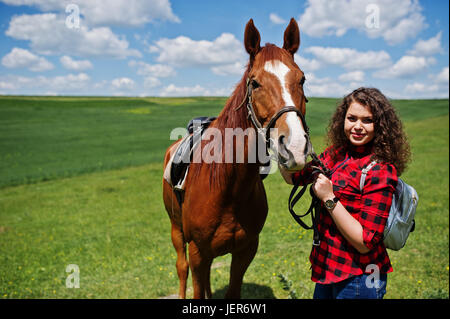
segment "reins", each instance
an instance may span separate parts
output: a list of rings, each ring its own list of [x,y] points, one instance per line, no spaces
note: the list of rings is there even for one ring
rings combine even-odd
[[[306,229],[313,229],[313,245],[318,246],[320,245],[320,235],[318,231],[318,227],[320,216],[321,210],[323,209],[322,202],[314,193],[313,188],[314,182],[310,187],[311,203],[309,208],[305,213],[300,215],[296,213],[293,209],[294,206],[300,199],[304,194],[308,185],[304,185],[297,195],[295,195],[300,185],[298,180],[294,185],[289,197],[288,202],[288,207],[289,211],[296,222],[302,227]],[[319,166],[312,166],[313,169],[311,174],[316,176],[321,173],[331,180],[332,174],[340,167],[349,159],[348,157],[341,163],[335,168],[332,171],[325,167],[325,166],[314,151],[313,151],[311,155],[313,159],[312,163]],[[312,223],[310,227],[300,219],[306,216],[311,213],[311,217]]]
[[[318,227],[320,212],[322,208],[321,201],[314,193],[312,184],[310,187],[311,203],[308,209],[305,213],[300,215],[296,213],[293,208],[295,205],[301,198],[304,194],[308,186],[309,185],[304,185],[301,189],[297,195],[295,195],[300,185],[298,180],[294,185],[290,194],[288,201],[288,208],[290,213],[294,219],[299,225],[305,229],[313,229],[313,245],[317,246],[320,245],[320,236],[318,231]],[[331,173],[324,165],[317,156],[314,150],[311,155],[313,158],[313,162],[319,166],[313,166],[312,175],[321,173],[331,179]],[[309,226],[301,219],[310,214],[311,216],[311,226]]]

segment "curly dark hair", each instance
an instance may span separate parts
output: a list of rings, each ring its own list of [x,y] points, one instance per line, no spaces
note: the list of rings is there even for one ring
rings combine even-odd
[[[369,108],[373,115],[373,119],[375,134],[373,141],[373,154],[372,159],[381,162],[389,163],[395,166],[399,176],[404,171],[410,158],[410,147],[401,122],[389,100],[376,88],[368,88],[362,87],[355,90],[344,98],[337,108],[329,123],[327,135],[329,144],[333,145],[333,149],[340,149],[347,150],[351,144],[344,132],[344,123],[346,114],[349,107],[354,101]]]

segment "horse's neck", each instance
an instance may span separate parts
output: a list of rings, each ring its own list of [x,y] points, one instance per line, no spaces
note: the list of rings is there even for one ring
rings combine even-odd
[[[230,183],[247,184],[247,187],[259,180],[259,169],[257,149],[257,133],[248,119],[248,113],[245,105],[246,101],[246,85],[247,71],[241,82],[236,88],[226,105],[215,121],[211,126],[219,129],[222,136],[222,164],[212,165],[207,165],[213,170],[212,175],[218,177],[221,182]],[[250,134],[244,138],[236,138],[225,135],[230,133],[229,129],[238,134],[250,129]],[[232,151],[231,162],[230,164],[230,154],[226,153]],[[238,162],[238,156],[241,156]]]
[[[250,127],[250,132],[247,138],[242,137],[237,138],[226,136],[223,139],[222,151],[224,152],[223,158],[225,162],[224,166],[221,168],[225,170],[223,176],[227,181],[224,182],[232,184],[239,188],[241,186],[247,189],[259,180],[259,169],[260,165],[258,162],[257,145],[257,134],[253,127]],[[235,128],[229,127],[235,132],[244,132],[249,127],[243,128]],[[230,159],[233,161],[230,163]]]

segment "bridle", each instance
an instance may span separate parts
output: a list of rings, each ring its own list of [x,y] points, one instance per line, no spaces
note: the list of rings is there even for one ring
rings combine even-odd
[[[307,145],[308,149],[314,153],[310,139],[309,132],[309,127],[308,127],[304,116],[301,111],[294,106],[285,106],[279,110],[272,117],[266,126],[264,127],[260,122],[256,116],[252,101],[252,87],[250,84],[250,78],[247,78],[246,83],[246,95],[243,101],[235,110],[240,109],[247,100],[246,108],[247,106],[248,116],[260,135],[263,137],[266,144],[267,151],[270,147],[270,129],[275,127],[276,122],[284,113],[291,112],[295,112],[300,118],[304,129],[306,134]],[[305,102],[309,102],[304,95]]]
[[[327,177],[331,178],[332,173],[322,162],[314,151],[311,142],[309,134],[309,127],[307,126],[305,118],[301,111],[294,106],[285,106],[272,116],[268,124],[264,127],[257,118],[252,102],[252,87],[250,84],[250,78],[247,78],[246,83],[246,95],[243,101],[235,110],[239,110],[247,100],[246,108],[247,106],[248,116],[260,135],[263,137],[266,143],[266,152],[270,147],[270,129],[274,127],[277,121],[284,113],[291,112],[295,112],[300,118],[306,134],[307,146],[310,152],[314,166],[313,174],[323,173]],[[313,229],[313,245],[320,245],[320,236],[318,230],[319,217],[321,209],[321,202],[314,193],[311,186],[310,188],[310,192],[312,199],[311,205],[306,213],[299,215],[293,210],[294,206],[300,199],[306,191],[307,185],[304,186],[296,196],[295,194],[300,184],[295,184],[289,197],[288,204],[289,211],[296,222],[302,227],[306,229]],[[309,214],[311,215],[312,225],[309,226],[303,222],[301,218]],[[308,101],[304,95],[305,102]]]

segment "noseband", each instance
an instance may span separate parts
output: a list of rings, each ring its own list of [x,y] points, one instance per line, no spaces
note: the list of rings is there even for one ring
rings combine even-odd
[[[247,78],[246,85],[246,96],[240,106],[239,106],[234,110],[238,110],[245,102],[247,99],[247,106],[248,116],[260,135],[263,137],[266,143],[266,148],[269,149],[270,147],[270,129],[274,127],[277,121],[284,113],[291,112],[295,112],[300,118],[304,129],[306,134],[307,144],[309,149],[312,150],[309,134],[309,128],[306,123],[304,115],[294,106],[285,106],[272,116],[269,122],[265,127],[261,124],[256,115],[252,102],[252,88],[250,84],[250,80],[251,79]],[[305,97],[306,103],[307,101]]]

